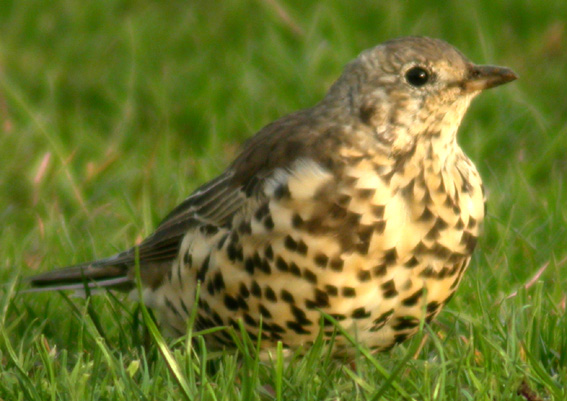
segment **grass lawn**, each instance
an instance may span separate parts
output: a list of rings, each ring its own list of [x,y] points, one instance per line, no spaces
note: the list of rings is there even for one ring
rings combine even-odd
[[[567,2],[560,0],[534,2],[523,0],[421,2],[417,1],[307,1],[303,0],[146,1],[3,0],[0,9],[0,283],[0,400],[405,400],[566,400],[567,392]],[[201,183],[216,176],[230,162],[243,140],[277,117],[318,102],[346,64],[362,50],[390,38],[412,34],[440,37],[457,46],[475,62],[511,66],[521,77],[517,82],[481,95],[473,104],[460,130],[460,143],[481,172],[488,194],[488,214],[477,252],[456,296],[436,321],[413,339],[387,353],[372,355],[359,346],[355,364],[331,359],[320,346],[287,361],[257,361],[252,343],[244,342],[237,352],[216,353],[186,340],[161,339],[145,312],[119,294],[104,293],[87,301],[62,295],[19,293],[25,287],[20,278],[48,269],[110,255],[149,235],[161,218]]]

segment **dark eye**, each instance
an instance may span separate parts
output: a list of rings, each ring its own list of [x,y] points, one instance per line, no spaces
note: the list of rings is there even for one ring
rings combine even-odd
[[[411,68],[406,72],[405,77],[409,84],[415,87],[420,87],[426,84],[430,79],[430,73],[423,67],[416,66]]]

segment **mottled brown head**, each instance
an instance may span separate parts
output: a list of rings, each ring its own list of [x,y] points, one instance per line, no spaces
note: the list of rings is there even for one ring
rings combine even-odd
[[[508,68],[474,65],[459,51],[444,41],[422,37],[405,37],[386,42],[374,48],[365,51],[356,59],[347,66],[343,74],[331,89],[323,102],[328,104],[349,102],[349,112],[374,130],[378,139],[391,146],[394,152],[401,152],[412,145],[418,137],[435,137],[446,143],[454,142],[456,131],[467,109],[471,99],[483,90],[509,82],[518,77]]]

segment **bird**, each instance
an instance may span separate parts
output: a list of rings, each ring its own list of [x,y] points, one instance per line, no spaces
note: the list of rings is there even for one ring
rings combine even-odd
[[[312,107],[291,113],[267,125],[246,141],[237,157],[220,175],[199,187],[164,218],[155,231],[138,245],[111,257],[31,276],[28,282],[38,290],[80,290],[88,287],[135,292],[137,265],[143,290],[141,302],[156,311],[163,329],[181,337],[186,332],[188,317],[195,311],[194,328],[201,330],[214,327],[240,327],[264,349],[275,348],[280,341],[284,348],[294,349],[311,346],[318,336],[334,341],[338,350],[349,348],[348,341],[334,330],[336,323],[371,350],[385,351],[416,334],[422,321],[430,322],[450,300],[462,279],[475,248],[485,213],[485,191],[478,171],[457,143],[457,131],[472,99],[483,91],[518,79],[510,68],[474,64],[453,46],[440,39],[414,36],[391,39],[363,52],[349,64],[321,101]],[[226,330],[210,330],[205,341],[215,347],[232,347],[234,339]]]

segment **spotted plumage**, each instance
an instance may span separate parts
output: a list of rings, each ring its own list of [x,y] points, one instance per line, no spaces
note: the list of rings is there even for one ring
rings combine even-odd
[[[392,40],[367,51],[351,62],[323,100],[312,108],[290,114],[264,128],[245,144],[241,153],[222,175],[198,189],[167,216],[154,233],[138,247],[145,302],[160,313],[163,325],[182,335],[195,302],[197,282],[200,286],[196,322],[197,328],[244,325],[251,338],[257,338],[262,326],[262,346],[273,347],[280,340],[287,348],[311,344],[320,332],[321,310],[335,319],[363,343],[376,350],[384,350],[416,333],[422,320],[431,321],[455,292],[469,262],[484,215],[484,196],[480,175],[456,142],[456,132],[472,98],[481,91],[516,79],[514,73],[504,68],[472,65],[461,53],[441,40],[413,37]],[[81,289],[84,277],[94,280],[88,284],[125,289],[132,288],[135,248],[110,258],[32,277],[32,284],[42,288]],[[220,330],[209,337],[210,344],[228,345],[231,337]],[[325,337],[334,335],[327,321],[323,325]],[[340,336],[335,340],[340,347],[345,342]]]

